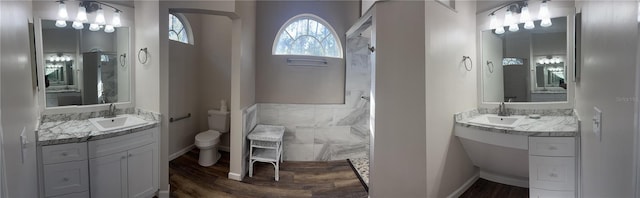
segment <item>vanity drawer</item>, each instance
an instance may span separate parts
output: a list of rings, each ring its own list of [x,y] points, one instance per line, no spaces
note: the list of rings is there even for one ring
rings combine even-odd
[[[540,189],[534,188],[530,188],[530,198],[574,198],[576,197],[574,191],[553,191]]]
[[[575,157],[551,157],[529,156],[529,184],[531,188],[536,188],[548,190],[565,191],[571,191],[575,190]]]
[[[85,160],[87,159],[87,147],[86,143],[72,143],[70,144],[66,144],[46,146],[42,146],[42,158],[43,164],[52,164],[57,163],[74,161]]]
[[[82,161],[79,161],[46,165],[45,164],[43,168],[44,176],[44,186],[45,196],[49,197],[81,192],[90,190],[89,189],[88,162],[86,160]]]
[[[76,193],[67,194],[53,197],[48,197],[51,198],[89,198],[90,196],[89,190],[84,192]]]
[[[89,141],[88,146],[89,158],[94,158],[108,155],[125,151],[152,143],[156,142],[158,127],[154,128],[121,136],[104,139],[93,141]]]
[[[568,157],[575,156],[575,137],[529,137],[529,155],[546,156],[555,156]]]

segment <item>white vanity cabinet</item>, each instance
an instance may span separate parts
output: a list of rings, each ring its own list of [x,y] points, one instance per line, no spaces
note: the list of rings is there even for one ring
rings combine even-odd
[[[159,151],[157,141],[158,135],[158,128],[107,139],[88,142],[89,154],[89,162],[91,189],[91,198],[100,198],[127,197],[131,198],[146,197],[153,197],[159,188],[158,179]]]
[[[40,171],[39,178],[41,189],[41,197],[82,197],[89,194],[89,181],[87,157],[87,143],[74,143],[68,144],[45,146],[40,147],[39,152],[42,156],[39,166]]]
[[[158,177],[159,173],[159,127],[138,132],[94,141],[46,146],[39,147],[39,169],[40,197],[69,198],[81,197],[102,198],[143,198],[153,197],[159,189]]]
[[[577,161],[576,137],[529,137],[529,175],[530,197],[534,198],[553,197],[576,197],[577,171],[576,161]]]

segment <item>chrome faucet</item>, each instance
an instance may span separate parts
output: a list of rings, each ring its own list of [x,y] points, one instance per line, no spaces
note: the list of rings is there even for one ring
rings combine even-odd
[[[116,108],[115,104],[111,103],[109,106],[109,108],[107,114],[106,113],[105,118],[111,118],[116,117]]]
[[[504,102],[503,101],[500,105],[499,103],[498,110],[498,116],[509,116]]]

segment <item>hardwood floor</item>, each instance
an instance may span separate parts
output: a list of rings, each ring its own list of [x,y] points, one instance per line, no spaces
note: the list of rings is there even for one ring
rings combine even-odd
[[[529,197],[529,189],[525,188],[507,185],[494,182],[490,181],[480,178],[466,191],[459,198],[521,198],[519,197],[525,198]]]
[[[270,197],[309,197],[346,198],[365,198],[369,196],[346,160],[329,162],[283,162],[280,167],[280,181],[274,181],[274,170],[272,164],[262,163],[256,163],[253,177],[245,177],[244,181],[240,182],[228,179],[227,175],[229,171],[229,153],[221,152],[222,156],[218,163],[210,167],[202,167],[197,164],[198,156],[198,149],[194,149],[182,156],[170,162],[169,172],[170,176],[171,196],[176,198],[189,197],[241,198]]]

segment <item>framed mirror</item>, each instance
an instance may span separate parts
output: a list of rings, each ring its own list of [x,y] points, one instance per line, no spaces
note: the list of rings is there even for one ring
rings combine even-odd
[[[480,28],[480,65],[480,89],[479,97],[481,104],[487,104],[503,102],[525,103],[559,103],[568,104],[573,96],[571,82],[572,75],[570,66],[573,62],[570,58],[573,54],[572,43],[567,41],[573,41],[572,16],[559,16],[551,19],[552,25],[548,27],[541,27],[540,20],[534,22],[535,28],[526,30],[521,23],[518,31],[507,31],[497,33],[493,30]]]
[[[76,105],[90,105],[129,102],[131,98],[131,72],[130,51],[131,47],[129,27],[117,27],[112,31],[105,31],[103,27],[96,31],[92,31],[87,28],[77,29],[69,25],[65,27],[57,27],[55,20],[42,19],[40,22],[42,43],[41,48],[42,55],[39,61],[42,65],[40,68],[44,76],[42,85],[45,91],[46,108]],[[89,27],[89,24],[84,24],[84,27]]]

